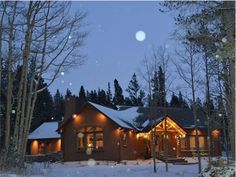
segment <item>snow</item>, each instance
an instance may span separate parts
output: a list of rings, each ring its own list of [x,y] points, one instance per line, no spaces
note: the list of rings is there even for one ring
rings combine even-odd
[[[46,139],[55,138],[59,138],[61,137],[60,134],[58,134],[56,130],[57,130],[58,126],[58,122],[46,122],[44,123],[40,126],[28,136],[28,139]]]
[[[142,125],[142,127],[145,127],[149,124],[149,120],[146,120]]]
[[[165,170],[165,165],[163,162],[157,161],[157,173],[153,173],[153,167],[152,160],[146,160],[124,161],[118,165],[116,162],[106,161],[97,161],[90,159],[91,160],[79,162],[53,163],[48,166],[43,163],[36,163],[27,165],[27,169],[24,177],[84,177],[127,177],[157,177],[155,176],[162,177],[176,177],[180,176],[185,177],[198,177],[198,165],[194,164],[188,165],[175,165],[169,164],[169,170],[167,173]],[[206,167],[206,162],[203,162],[203,167]],[[17,175],[13,177],[18,177]]]
[[[133,107],[120,111],[105,107],[91,102],[89,102],[90,104],[103,113],[119,125],[124,128],[134,129],[128,123],[132,124],[134,126],[136,118],[141,114],[137,112],[138,108],[139,107]],[[137,127],[134,128],[138,129]]]

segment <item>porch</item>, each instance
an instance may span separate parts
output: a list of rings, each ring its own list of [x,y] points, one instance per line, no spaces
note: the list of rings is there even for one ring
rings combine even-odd
[[[195,138],[196,134],[194,129],[188,130],[184,129],[168,116],[159,121],[154,128],[152,128],[149,132],[141,133],[138,134],[137,137],[144,137],[146,142],[145,144],[147,147],[146,146],[147,151],[151,157],[152,147],[152,141],[155,141],[155,151],[157,155],[157,156],[162,157],[167,153],[168,157],[173,158],[179,157],[194,156],[196,155],[196,147]],[[208,147],[207,136],[203,131],[199,130],[198,129],[199,141],[199,145],[200,151],[202,156],[206,156],[208,152],[207,147]],[[165,151],[166,148],[166,153]]]

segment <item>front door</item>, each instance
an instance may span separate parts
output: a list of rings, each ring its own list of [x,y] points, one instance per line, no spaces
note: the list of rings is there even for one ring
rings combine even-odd
[[[167,132],[167,147],[165,144],[164,131],[160,137],[159,135],[157,147],[158,147],[159,154],[164,155],[165,153],[165,148],[169,149],[168,150],[168,156],[172,156],[176,157],[177,155],[177,139],[175,137],[175,133],[169,132]]]

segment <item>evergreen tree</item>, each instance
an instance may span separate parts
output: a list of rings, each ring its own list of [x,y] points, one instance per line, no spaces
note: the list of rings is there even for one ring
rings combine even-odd
[[[53,103],[53,99],[48,89],[47,88],[42,91],[43,92],[38,93],[37,98],[35,105],[35,108],[33,114],[33,118],[31,126],[31,130],[33,130],[43,123],[43,122],[47,121],[51,121],[54,111]],[[39,89],[42,88],[43,88],[47,85],[42,78],[39,81]]]
[[[215,107],[214,103],[212,99],[210,99],[209,108],[210,108],[209,112],[210,110],[210,114],[214,112],[215,108]],[[207,101],[206,100],[203,104],[204,109],[206,110],[208,105]],[[221,109],[222,109],[222,108],[221,107]]]
[[[144,104],[145,92],[141,89],[140,88],[138,99],[138,106],[143,106]]]
[[[173,92],[172,97],[170,103],[170,107],[181,107],[179,100],[179,99]]]
[[[79,98],[83,100],[86,100],[86,96],[84,87],[82,85],[79,92]]]
[[[111,91],[110,82],[108,82],[108,87],[107,92],[106,96],[107,94],[107,99],[108,107],[110,105],[111,107],[112,103],[112,95]]]
[[[181,92],[179,92],[179,103],[181,108],[189,108],[189,107],[185,99],[184,100]]]
[[[154,106],[160,106],[159,95],[159,86],[158,73],[155,71],[154,75],[151,81],[152,83],[152,93],[153,91],[152,97],[150,101],[151,105]]]
[[[130,81],[127,89],[126,90],[129,94],[129,98],[131,102],[131,105],[136,106],[141,106],[143,105],[143,101],[144,95],[145,97],[144,91],[141,90],[135,73],[134,73],[131,80]]]
[[[202,109],[203,107],[203,105],[201,99],[198,97],[197,96],[196,103],[197,108],[198,108]]]
[[[90,97],[89,95],[90,100],[89,101],[93,102],[98,103],[98,98],[96,90],[94,90],[90,92]]]
[[[159,66],[158,76],[159,86],[159,102],[160,100],[159,104],[160,106],[164,106],[166,104],[167,107],[166,97],[165,82],[165,75],[162,69],[163,68]]]
[[[98,93],[98,98],[97,99],[99,100],[97,100],[99,104],[107,106],[108,105],[107,102],[107,97],[106,92],[102,89],[101,91],[99,88]]]
[[[87,89],[86,93],[86,97],[88,101],[91,101],[91,96],[89,91]]]
[[[67,88],[65,98],[72,96],[72,92]]]
[[[125,97],[124,104],[126,106],[133,106],[133,104],[129,97]]]
[[[124,100],[123,91],[120,85],[119,84],[118,80],[116,78],[114,81],[114,89],[115,91],[113,99],[113,103],[116,105],[122,105],[124,104]]]
[[[65,102],[63,96],[59,91],[57,88],[56,94],[54,96],[54,120],[58,121],[62,120],[63,116],[64,118]]]

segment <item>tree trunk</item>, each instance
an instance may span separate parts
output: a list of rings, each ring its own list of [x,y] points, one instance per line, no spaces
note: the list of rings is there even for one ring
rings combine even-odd
[[[211,168],[211,156],[212,154],[211,149],[212,145],[211,144],[212,140],[211,136],[210,121],[210,91],[209,76],[208,59],[207,53],[208,52],[204,51],[205,70],[207,71],[205,71],[206,87],[206,98],[207,102],[206,109],[205,113],[206,113],[207,122],[208,126],[207,124],[208,129],[207,127],[208,141],[207,141],[208,143],[208,167]]]
[[[230,140],[232,155],[231,155],[234,161],[235,159],[235,56],[232,57],[234,58],[228,58],[229,69],[228,82],[228,92],[226,89],[226,96],[229,103],[227,104],[227,108],[229,123],[230,129],[229,127]],[[226,34],[227,40],[234,45],[234,49],[235,47],[235,36],[234,38],[235,32],[235,23],[234,25],[235,19],[235,2],[233,1],[224,1],[223,8],[223,17],[224,27]]]
[[[17,2],[14,3],[13,11],[13,15],[9,25],[10,25],[9,34],[8,57],[8,74],[7,93],[7,99],[6,112],[5,129],[4,150],[5,150],[4,155],[4,161],[5,163],[10,152],[9,151],[10,146],[11,126],[10,128],[11,122],[12,104],[12,97],[13,79],[12,77],[13,73],[12,69],[13,61],[13,42],[14,24],[16,12]]]
[[[193,59],[193,55],[190,55],[190,62],[191,78],[191,87],[192,93],[193,107],[192,105],[193,109],[193,112],[195,128],[195,134],[196,132],[195,140],[197,153],[198,159],[198,171],[200,174],[201,170],[201,157],[199,149],[199,144],[198,127],[198,123],[196,111],[196,107],[195,94],[195,83],[194,72]]]
[[[3,144],[2,139],[2,135],[4,128],[2,125],[2,105],[3,107],[1,100],[2,102],[1,94],[2,96],[2,82],[1,84],[2,78],[2,38],[3,38],[2,34],[3,30],[2,31],[3,27],[3,20],[5,15],[6,5],[7,7],[7,2],[2,2],[2,6],[4,6],[2,10],[3,10],[1,15],[0,26],[0,146],[4,145]],[[2,149],[0,149],[0,156],[3,156],[1,155],[2,153]],[[1,162],[1,157],[0,160]]]

